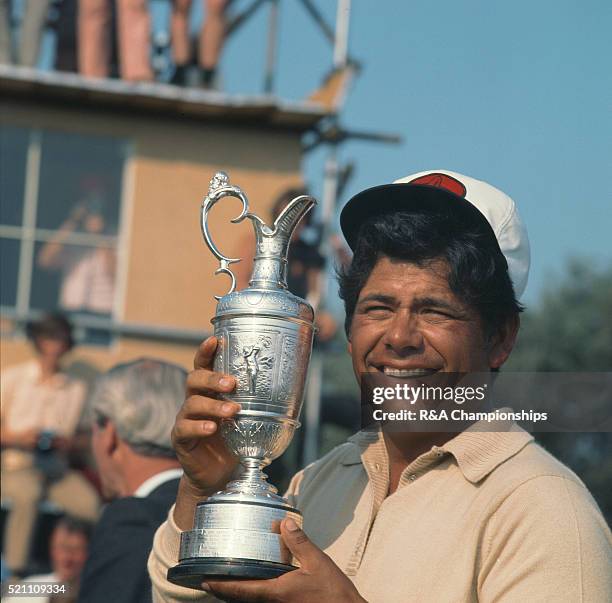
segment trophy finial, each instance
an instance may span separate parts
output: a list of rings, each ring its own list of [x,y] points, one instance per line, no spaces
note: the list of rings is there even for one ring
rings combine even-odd
[[[229,186],[229,177],[227,173],[222,171],[217,171],[213,177],[210,181],[208,191],[209,195],[213,193],[218,189],[224,187]]]

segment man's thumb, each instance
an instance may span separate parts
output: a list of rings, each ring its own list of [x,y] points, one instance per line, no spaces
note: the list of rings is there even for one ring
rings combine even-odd
[[[287,518],[281,524],[281,534],[284,542],[289,550],[305,569],[312,568],[314,564],[318,563],[325,554],[311,542],[304,532],[292,518]]]

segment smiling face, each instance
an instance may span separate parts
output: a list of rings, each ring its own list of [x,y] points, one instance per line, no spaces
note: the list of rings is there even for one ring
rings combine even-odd
[[[417,377],[438,372],[485,372],[502,365],[510,354],[518,324],[492,337],[486,337],[479,317],[474,309],[461,302],[450,289],[447,280],[448,268],[444,260],[433,261],[426,267],[384,256],[378,260],[359,295],[350,329],[349,351],[352,355],[354,371],[359,382],[361,373],[379,371],[391,376],[403,378]]]

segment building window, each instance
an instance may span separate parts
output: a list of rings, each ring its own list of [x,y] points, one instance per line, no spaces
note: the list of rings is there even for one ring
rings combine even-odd
[[[40,311],[59,310],[70,314],[86,325],[109,326],[116,313],[116,257],[123,174],[127,146],[125,141],[117,138],[38,130],[2,125],[0,131],[0,249],[2,257],[2,290],[0,302],[3,315],[24,319]]]

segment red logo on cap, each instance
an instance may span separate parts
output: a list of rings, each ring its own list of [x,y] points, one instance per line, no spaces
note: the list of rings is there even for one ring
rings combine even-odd
[[[417,178],[409,182],[409,184],[419,184],[432,186],[446,189],[455,194],[461,197],[465,197],[466,193],[466,189],[463,183],[456,179],[448,175],[440,173],[432,173]]]

